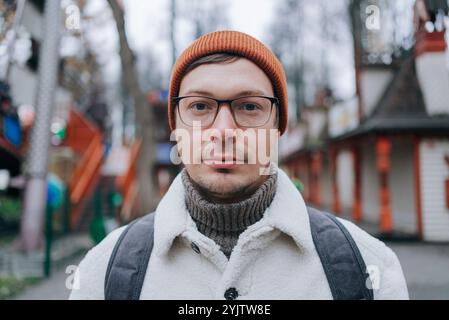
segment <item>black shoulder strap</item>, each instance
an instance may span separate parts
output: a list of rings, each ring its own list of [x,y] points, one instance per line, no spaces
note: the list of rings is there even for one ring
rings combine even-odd
[[[373,300],[373,290],[367,287],[367,279],[368,275],[364,261],[355,242],[345,227],[331,214],[309,207],[308,208],[311,230],[313,240],[325,272],[334,300]]]
[[[373,293],[366,285],[367,276],[365,263],[354,241],[344,226],[332,215],[308,207],[312,237],[323,267],[334,299],[339,300],[373,299]],[[122,233],[115,246],[108,264],[105,280],[105,300],[138,300],[140,295],[148,264],[153,246],[154,226],[154,213],[145,216],[131,223]]]
[[[154,212],[133,221],[121,234],[112,252],[108,265],[105,278],[105,300],[139,300],[142,287],[150,256],[153,248],[154,236]]]

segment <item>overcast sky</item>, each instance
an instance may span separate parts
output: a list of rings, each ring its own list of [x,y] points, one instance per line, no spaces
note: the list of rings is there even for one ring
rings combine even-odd
[[[124,0],[126,15],[126,27],[130,44],[139,56],[144,58],[146,53],[151,52],[156,59],[164,77],[163,82],[168,84],[169,73],[171,68],[171,53],[169,41],[169,12],[170,0]],[[90,39],[91,47],[97,54],[99,60],[105,68],[105,79],[110,85],[112,92],[120,74],[120,62],[118,54],[118,39],[115,24],[111,16],[107,1],[89,1],[89,8],[87,12],[101,22],[90,28]],[[229,28],[247,33],[266,43],[269,33],[269,28],[275,15],[277,0],[228,0],[229,5],[227,13]],[[352,55],[352,43],[333,50],[326,49],[328,62],[333,66],[333,72],[339,79],[333,83],[335,91],[341,99],[351,98],[354,93],[354,77]],[[190,44],[193,39],[194,30],[192,25],[182,18],[182,12],[179,12],[176,26],[177,48],[179,54]],[[317,59],[322,46],[320,38],[309,29],[304,44],[306,53],[312,61]],[[316,15],[313,0],[307,7],[306,5],[307,15],[314,22]],[[319,23],[310,23],[309,28],[320,28]],[[188,4],[190,0],[177,0],[184,5]],[[311,95],[313,99],[313,91],[306,88]],[[311,82],[311,78],[305,80]]]
[[[150,48],[162,61],[165,70],[169,69],[171,61],[170,50],[168,40],[169,12],[170,0],[153,0],[149,1],[135,0],[124,0],[127,18],[127,29],[131,44],[136,50],[141,51]],[[228,10],[229,28],[235,30],[242,31],[262,40],[266,33],[266,30],[271,20],[274,5],[274,1],[270,0],[228,0],[229,6]],[[178,54],[190,44],[191,40],[191,31],[188,25],[183,24],[181,20],[177,25],[177,36]],[[182,1],[184,6],[189,1]]]
[[[125,6],[127,35],[131,46],[142,59],[150,52],[157,60],[158,67],[164,76],[163,83],[168,83],[172,60],[169,40],[169,12],[170,0],[123,0]],[[303,45],[306,62],[309,68],[321,72],[314,61],[319,59],[324,48],[327,61],[331,67],[331,79],[334,92],[340,99],[350,99],[355,94],[355,87],[352,39],[348,28],[337,31],[345,33],[344,41],[332,47],[323,45],[320,33],[319,6],[316,1],[310,0],[304,8],[305,16],[309,19]],[[95,0],[87,2],[91,8],[91,14],[98,20],[107,22],[96,25],[90,35],[92,49],[96,52],[106,71],[105,79],[111,83],[116,82],[120,74],[120,61],[118,55],[118,39],[115,24],[110,14],[110,10],[106,1]],[[229,5],[226,12],[229,23],[228,29],[238,30],[249,34],[266,43],[269,33],[269,28],[275,16],[276,7],[279,1],[273,0],[228,0],[223,2]],[[193,25],[183,18],[183,11],[192,0],[178,0],[178,12],[176,30],[177,53],[179,54],[192,42],[194,33]],[[410,11],[412,0],[400,0],[403,6],[402,11]],[[329,0],[329,5],[336,6],[345,6],[347,2]],[[313,92],[306,87],[306,92],[313,96]],[[307,78],[306,83],[313,83],[313,79]],[[412,20],[408,13],[406,20]]]

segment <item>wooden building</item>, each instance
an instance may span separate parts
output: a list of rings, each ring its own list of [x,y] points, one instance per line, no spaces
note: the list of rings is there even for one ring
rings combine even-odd
[[[306,123],[297,125],[292,131],[306,132],[298,149],[285,151],[282,163],[291,175],[299,178],[305,186],[304,196],[310,204],[328,209],[337,214],[350,214],[351,219],[357,223],[366,222],[377,224],[379,233],[386,234],[398,233],[416,236],[427,241],[449,241],[449,76],[446,57],[445,30],[429,32],[424,25],[436,16],[426,5],[428,1],[417,1],[415,7],[416,29],[416,42],[413,48],[403,53],[398,60],[390,64],[356,64],[358,94],[354,100],[333,105],[324,111],[327,121],[316,121],[317,115],[324,112],[312,109],[307,111]],[[447,13],[447,5],[432,9]]]

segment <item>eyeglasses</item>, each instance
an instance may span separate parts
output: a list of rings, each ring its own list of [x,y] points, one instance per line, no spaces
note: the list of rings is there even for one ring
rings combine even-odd
[[[230,105],[231,113],[236,124],[241,127],[259,127],[265,125],[271,117],[272,109],[274,104],[279,104],[279,100],[275,97],[259,96],[249,96],[228,100],[220,100],[209,97],[199,96],[182,96],[173,98],[173,102],[178,106],[178,114],[182,122],[188,126],[194,126],[194,122],[199,123],[200,127],[210,127],[214,122],[218,114],[220,104],[226,104]]]

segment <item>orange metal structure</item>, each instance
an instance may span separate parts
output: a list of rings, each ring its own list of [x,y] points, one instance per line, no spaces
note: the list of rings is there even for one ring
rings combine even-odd
[[[69,195],[71,211],[70,212],[70,225],[71,229],[75,229],[78,225],[83,212],[84,205],[87,200],[92,194],[98,182],[104,153],[102,141],[102,132],[75,110],[71,110],[70,118],[67,129],[67,136],[65,144],[71,148],[77,153],[81,155],[81,159],[77,165],[71,177],[69,184]]]
[[[138,188],[138,184],[136,180],[136,170],[137,158],[140,152],[142,144],[142,140],[138,138],[133,145],[131,151],[127,170],[124,175],[116,177],[116,186],[119,191],[123,196],[123,202],[122,204],[120,220],[129,221],[133,218],[132,214],[133,208],[138,197],[139,192]]]

